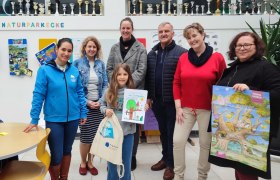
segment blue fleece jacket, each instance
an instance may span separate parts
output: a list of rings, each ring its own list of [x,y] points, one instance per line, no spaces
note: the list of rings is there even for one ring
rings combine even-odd
[[[80,78],[78,69],[69,63],[67,65],[65,72],[64,72],[57,68],[54,59],[45,65],[43,65],[38,69],[35,86],[33,93],[32,108],[30,114],[32,119],[30,124],[38,124],[40,113],[44,103],[44,120],[51,122],[65,122],[87,117],[86,99],[84,93]]]

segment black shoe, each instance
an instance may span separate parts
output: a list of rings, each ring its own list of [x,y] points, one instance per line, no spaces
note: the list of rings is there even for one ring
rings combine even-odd
[[[131,167],[131,171],[134,171],[136,169],[137,165],[136,157],[134,156],[132,156]]]

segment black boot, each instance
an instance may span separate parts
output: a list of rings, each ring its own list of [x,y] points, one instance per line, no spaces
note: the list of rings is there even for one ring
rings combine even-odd
[[[131,165],[131,171],[134,171],[136,169],[137,165],[136,157],[134,156],[132,156]]]

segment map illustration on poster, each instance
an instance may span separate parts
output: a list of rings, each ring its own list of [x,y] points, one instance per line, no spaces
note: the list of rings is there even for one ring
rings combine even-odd
[[[42,49],[37,53],[35,55],[41,65],[42,65],[50,61],[51,60],[56,59],[56,54],[55,50],[56,44],[54,43],[52,43],[46,47]]]

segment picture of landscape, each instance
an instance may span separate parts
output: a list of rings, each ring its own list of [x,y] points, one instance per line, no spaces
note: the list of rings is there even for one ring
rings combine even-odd
[[[270,110],[269,93],[265,92],[247,90],[243,92],[236,91],[231,87],[215,86],[213,87],[211,123],[212,129],[212,142],[210,151],[211,155],[235,161],[255,168],[267,172],[267,154],[269,141],[270,123]]]
[[[27,52],[27,40],[25,39],[8,39],[9,57],[9,61],[10,75],[14,75],[18,76],[23,75],[27,75],[31,76],[32,75],[32,71],[28,69]]]

